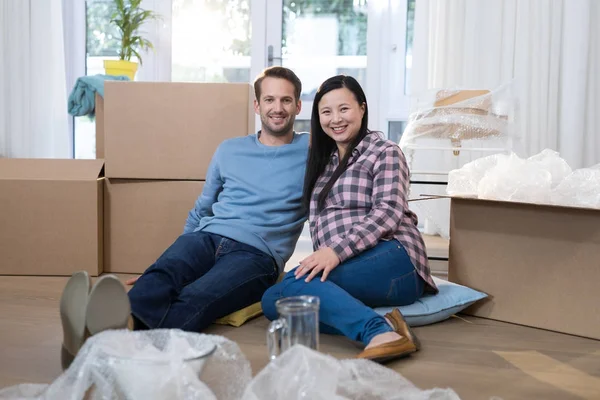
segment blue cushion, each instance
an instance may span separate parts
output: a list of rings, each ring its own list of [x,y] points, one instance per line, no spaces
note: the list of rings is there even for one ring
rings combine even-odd
[[[487,297],[487,294],[474,290],[470,288],[435,277],[432,277],[439,290],[439,294],[433,295],[427,294],[414,303],[406,306],[394,307],[385,307],[375,308],[376,312],[381,315],[391,312],[394,308],[398,308],[410,326],[421,326],[431,324],[442,321],[463,310],[477,301]]]

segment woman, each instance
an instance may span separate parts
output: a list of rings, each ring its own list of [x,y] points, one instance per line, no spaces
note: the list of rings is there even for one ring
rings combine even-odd
[[[437,293],[437,289],[431,277],[423,239],[417,228],[417,217],[408,209],[406,196],[409,184],[409,171],[403,154],[395,143],[381,138],[379,134],[368,129],[368,109],[365,94],[357,81],[352,77],[340,75],[326,80],[320,87],[314,100],[311,121],[311,144],[307,164],[303,195],[303,203],[309,210],[310,229],[314,252],[306,258],[279,283],[267,290],[262,299],[263,312],[271,320],[278,317],[274,304],[279,298],[301,295],[314,295],[320,298],[320,332],[346,335],[351,339],[363,342],[366,348],[358,357],[380,361],[405,356],[419,349],[418,340],[410,330],[397,309],[383,317],[374,312],[373,307],[409,305],[419,299],[424,292]]]

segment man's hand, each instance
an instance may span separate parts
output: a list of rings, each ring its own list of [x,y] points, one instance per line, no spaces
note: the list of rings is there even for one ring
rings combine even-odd
[[[323,272],[321,279],[322,283],[326,280],[330,272],[340,264],[340,260],[334,250],[328,247],[320,249],[301,261],[299,267],[296,268],[295,273],[296,280],[309,273],[308,277],[304,280],[309,283],[318,273]]]
[[[140,276],[136,276],[136,277],[131,278],[125,281],[125,284],[128,285],[134,285],[136,283]]]

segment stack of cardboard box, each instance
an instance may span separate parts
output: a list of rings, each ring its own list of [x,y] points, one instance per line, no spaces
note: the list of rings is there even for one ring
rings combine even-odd
[[[97,160],[34,160],[0,159],[0,275],[69,275],[75,271],[87,270],[93,277],[105,272],[142,273],[182,233],[187,214],[201,192],[211,158],[218,144],[228,138],[245,135],[254,131],[253,95],[249,84],[106,82],[104,99],[96,98],[97,143]]]
[[[182,232],[187,215],[201,192],[211,158],[218,145],[227,138],[246,135],[254,130],[254,118],[250,108],[253,97],[249,84],[169,83],[107,82],[105,89],[104,115],[105,193],[105,272],[143,273]]]

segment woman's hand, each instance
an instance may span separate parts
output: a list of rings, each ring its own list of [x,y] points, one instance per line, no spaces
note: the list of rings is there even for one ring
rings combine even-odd
[[[340,261],[336,253],[329,246],[316,251],[306,258],[300,261],[299,266],[295,271],[296,280],[311,272],[305,280],[305,282],[310,282],[318,273],[323,272],[321,279],[322,283],[326,280],[330,272],[340,264]]]

